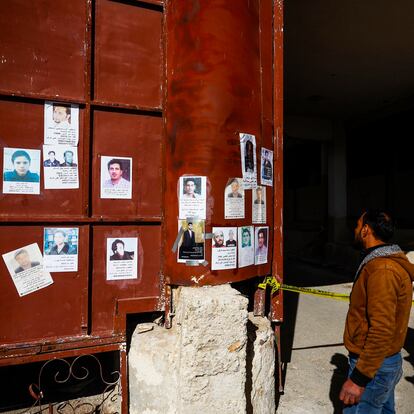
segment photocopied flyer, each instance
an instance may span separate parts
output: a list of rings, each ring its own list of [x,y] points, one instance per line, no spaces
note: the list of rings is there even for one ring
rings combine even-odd
[[[183,233],[179,241],[177,263],[202,263],[205,259],[205,241],[204,237],[205,233],[205,220],[200,220],[178,220],[178,232],[183,228]]]
[[[75,189],[79,188],[78,157],[77,147],[73,147],[62,145],[43,145],[43,155],[44,185],[45,189]]]
[[[189,217],[193,217],[206,220],[206,176],[182,176],[179,180],[178,190],[179,194],[179,219],[185,219]]]
[[[238,238],[239,242],[238,247],[238,267],[242,268],[254,264],[254,230],[253,226],[244,226],[238,228]]]
[[[267,263],[268,248],[268,244],[269,238],[268,239],[269,229],[268,225],[265,227],[255,227],[255,264],[262,264]]]
[[[134,237],[119,237],[117,238],[107,238],[106,267],[106,280],[112,280],[137,279],[138,275],[138,238]]]
[[[115,199],[132,199],[132,157],[108,156],[101,156],[101,186],[100,197],[106,199],[106,198]]]
[[[44,228],[44,247],[43,251],[44,255],[44,269],[50,272],[76,272],[78,269],[78,256],[79,234],[79,228]]]
[[[273,151],[265,148],[261,148],[261,183],[262,185],[273,186]]]
[[[212,257],[211,270],[221,270],[237,268],[237,227],[213,227],[212,230],[213,234],[212,245]]]
[[[243,133],[239,133],[240,141],[241,165],[242,170],[244,189],[252,189],[256,187],[257,183],[257,173],[256,150],[256,139],[254,135]]]
[[[230,219],[245,218],[245,195],[242,178],[230,178],[227,183],[224,192],[224,204],[225,218]]]
[[[21,148],[5,148],[3,150],[3,194],[40,194],[40,150]]]
[[[58,145],[77,146],[79,141],[79,105],[68,103],[62,103],[46,101],[44,107],[44,144],[51,145]]]
[[[53,280],[49,272],[45,271],[43,267],[43,258],[37,242],[11,251],[2,255],[4,261],[15,286],[19,296],[22,297],[31,293],[35,292],[52,284]]]
[[[256,189],[252,190],[252,222],[259,224],[266,223],[266,187],[262,186],[257,186]]]

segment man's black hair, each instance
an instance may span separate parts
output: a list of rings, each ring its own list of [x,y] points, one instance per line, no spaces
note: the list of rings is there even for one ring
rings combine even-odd
[[[108,171],[110,167],[110,166],[114,164],[119,164],[121,170],[124,171],[123,160],[117,159],[112,159],[108,162],[107,166],[108,164]]]
[[[384,242],[388,242],[393,236],[395,228],[395,224],[393,219],[390,214],[378,209],[367,209],[363,216],[363,225],[367,224],[372,230],[376,238]]]
[[[117,240],[114,240],[111,246],[111,249],[113,252],[115,254],[117,250],[117,244],[122,244],[125,248],[125,244],[122,240],[118,239],[115,239]]]

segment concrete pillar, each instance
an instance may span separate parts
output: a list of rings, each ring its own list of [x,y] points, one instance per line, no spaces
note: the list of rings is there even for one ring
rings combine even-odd
[[[176,295],[176,314],[170,331],[153,324],[150,331],[139,324],[133,335],[129,355],[130,414],[186,414],[203,413],[238,414],[252,413],[263,414],[274,414],[274,360],[273,337],[269,322],[262,318],[249,323],[250,336],[254,341],[249,345],[247,330],[248,320],[247,299],[228,285],[194,288],[188,287],[178,288]]]
[[[339,242],[349,240],[349,234],[346,226],[347,208],[347,188],[346,141],[346,136],[343,123],[336,120],[333,124],[333,138],[330,144],[328,160],[328,213],[330,233],[329,236],[331,242]]]

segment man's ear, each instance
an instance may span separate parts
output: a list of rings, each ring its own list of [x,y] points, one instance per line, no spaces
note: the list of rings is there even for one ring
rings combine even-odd
[[[372,230],[369,226],[368,224],[364,224],[361,230],[361,236],[364,237],[369,236],[367,235],[372,234]]]

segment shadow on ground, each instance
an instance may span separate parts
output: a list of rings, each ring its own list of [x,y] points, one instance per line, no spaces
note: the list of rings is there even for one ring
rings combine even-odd
[[[353,271],[324,266],[287,258],[285,260],[284,275],[284,283],[290,285],[299,287],[328,286],[352,282],[354,275]],[[284,321],[281,327],[281,352],[282,374],[281,382],[284,387],[288,365],[291,360],[298,307],[299,297],[299,293],[284,291]],[[337,353],[332,356],[331,364],[335,366],[331,381],[330,396],[335,414],[342,413],[342,404],[338,397],[340,389],[347,375],[348,363],[346,356]],[[337,346],[341,344],[317,344],[315,347]],[[280,393],[276,399],[276,407],[278,407],[280,397]]]

